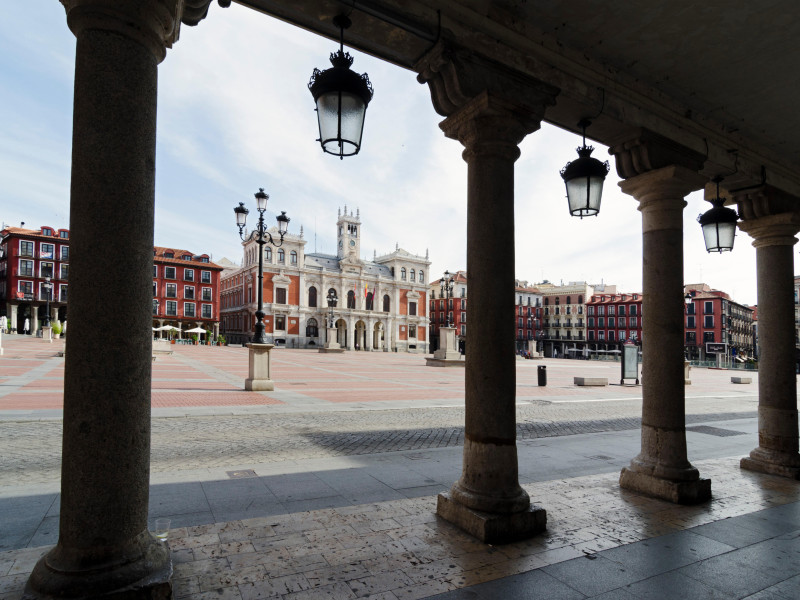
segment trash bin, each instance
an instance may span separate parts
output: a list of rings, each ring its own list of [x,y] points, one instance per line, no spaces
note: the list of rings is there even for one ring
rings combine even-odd
[[[537,368],[538,382],[538,386],[547,386],[547,373],[545,365],[538,365]]]

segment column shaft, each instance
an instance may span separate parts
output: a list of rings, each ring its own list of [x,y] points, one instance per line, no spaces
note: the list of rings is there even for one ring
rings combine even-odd
[[[60,527],[58,545],[35,566],[26,590],[26,598],[111,596],[127,588],[134,588],[142,599],[165,593],[171,571],[168,548],[148,533],[147,525],[149,488],[152,268],[158,58],[145,45],[115,31],[104,30],[96,20],[85,28],[70,20],[77,39],[75,79],[70,220],[71,238],[70,301],[70,334],[67,340],[64,405]]]
[[[800,479],[800,455],[798,451],[798,416],[795,365],[794,294],[794,271],[793,248],[798,227],[792,215],[777,215],[742,222],[741,227],[756,239],[753,243],[757,250],[757,285],[759,316],[759,446],[740,462],[742,468]]]
[[[700,479],[698,471],[688,462],[685,432],[685,397],[684,376],[683,229],[682,212],[686,203],[682,198],[689,192],[702,186],[703,178],[686,168],[673,166],[659,169],[635,176],[619,184],[623,191],[639,200],[643,226],[642,387],[643,391],[641,452],[621,474],[620,486],[681,503],[701,502],[710,498],[710,479]]]

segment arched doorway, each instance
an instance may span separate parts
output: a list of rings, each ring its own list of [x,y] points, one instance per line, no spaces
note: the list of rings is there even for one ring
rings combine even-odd
[[[357,350],[367,350],[367,341],[366,330],[367,332],[366,324],[360,320],[356,322],[355,328],[354,349]]]
[[[384,328],[382,323],[380,321],[374,324],[373,331],[373,339],[372,346],[373,350],[380,350],[384,348],[385,344]]]
[[[336,331],[337,343],[343,348],[347,348],[347,327],[346,322],[342,319],[338,319],[335,324]]]

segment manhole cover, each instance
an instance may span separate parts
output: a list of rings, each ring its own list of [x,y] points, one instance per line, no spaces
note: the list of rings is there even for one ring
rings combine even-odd
[[[226,472],[230,479],[257,477],[255,471],[251,469],[243,470],[230,471]]]
[[[741,435],[747,435],[746,432],[731,430],[709,426],[701,425],[696,426],[686,427],[686,430],[689,431],[711,435],[719,437],[727,437]]]
[[[410,460],[421,460],[425,459],[425,455],[421,454],[405,454],[406,458]]]

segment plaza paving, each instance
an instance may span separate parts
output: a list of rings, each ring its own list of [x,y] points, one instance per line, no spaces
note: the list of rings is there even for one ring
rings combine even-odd
[[[756,445],[757,373],[751,386],[730,384],[730,371],[695,369],[686,393],[689,458],[712,481],[713,501],[696,507],[679,507],[618,489],[618,472],[638,451],[642,387],[619,384],[619,365],[567,360],[518,361],[517,385],[520,479],[534,501],[548,511],[548,532],[529,541],[496,547],[480,544],[434,516],[435,494],[448,488],[460,475],[463,432],[463,370],[424,367],[424,356],[389,353],[348,353],[336,355],[284,349],[273,352],[274,392],[254,393],[241,390],[246,373],[246,348],[156,345],[173,355],[158,354],[153,364],[153,435],[150,516],[171,516],[177,598],[421,598],[443,593],[445,598],[743,598],[800,598],[800,483],[739,470],[737,460]],[[0,363],[0,598],[17,598],[34,562],[57,538],[63,362],[61,343],[6,335]],[[602,388],[579,388],[571,382],[575,375],[608,377],[612,385]],[[548,386],[538,387],[536,367],[547,366]]]

